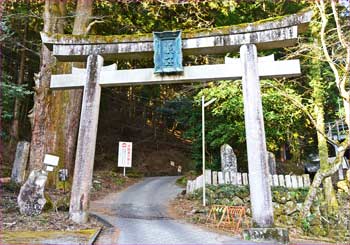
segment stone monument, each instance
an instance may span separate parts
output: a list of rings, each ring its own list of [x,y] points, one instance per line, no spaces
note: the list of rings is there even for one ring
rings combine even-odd
[[[222,172],[237,172],[237,159],[235,154],[231,146],[227,144],[223,144],[220,149],[221,155],[221,168]]]
[[[18,142],[16,151],[15,158],[13,165],[11,177],[11,180],[16,183],[22,183],[24,180],[25,176],[25,172],[27,165],[29,153],[30,145],[30,143],[25,141],[21,141],[19,142]]]
[[[269,172],[272,176],[273,175],[277,174],[276,169],[276,160],[275,155],[271,152],[267,152],[268,158]]]
[[[43,170],[33,170],[30,174],[25,184],[21,187],[20,192],[18,198],[18,204],[20,209],[20,213],[24,215],[31,216],[39,215],[41,213],[44,206],[46,202],[44,195],[44,189],[47,179],[47,172]]]
[[[27,180],[21,188],[19,195],[17,199],[18,205],[20,209],[20,213],[24,215],[31,216],[39,215],[41,213],[46,201],[44,194],[44,190],[48,175],[48,172],[52,172],[57,165],[58,167],[59,157],[49,154],[45,154],[43,165],[43,169],[37,170],[33,170],[30,174]]]

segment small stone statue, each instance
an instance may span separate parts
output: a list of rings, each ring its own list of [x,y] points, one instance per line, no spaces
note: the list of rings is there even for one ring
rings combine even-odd
[[[18,204],[20,209],[20,213],[24,215],[31,216],[39,215],[41,213],[44,206],[46,202],[44,195],[44,189],[47,179],[47,175],[48,173],[44,170],[33,170],[30,174],[25,184],[21,187],[20,192],[18,198]]]

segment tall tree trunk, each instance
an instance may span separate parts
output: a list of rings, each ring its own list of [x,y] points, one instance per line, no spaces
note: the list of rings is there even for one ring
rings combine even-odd
[[[336,197],[335,191],[333,186],[331,177],[326,177],[323,181],[324,190],[325,198],[327,202],[328,206],[328,211],[331,213],[335,212],[338,208],[338,203]],[[320,161],[320,168],[324,171],[326,171],[331,167],[329,162],[328,161],[328,150],[327,141],[325,137],[319,132],[317,132],[318,146]],[[323,106],[315,105],[316,120],[318,128],[325,134],[324,119],[324,115]]]
[[[73,176],[75,157],[77,140],[80,118],[82,94],[83,90],[81,89],[69,90],[55,91],[55,96],[57,103],[55,103],[56,111],[58,111],[62,114],[58,115],[56,112],[53,118],[56,116],[62,120],[55,120],[55,129],[57,133],[57,141],[55,145],[55,151],[60,155],[62,160],[59,167],[67,168],[71,176]],[[72,35],[78,35],[87,34],[87,28],[92,14],[93,0],[77,0],[76,15]],[[71,71],[72,65],[76,67],[84,67],[85,63],[66,63],[58,73],[63,74]],[[63,123],[63,128],[60,124]],[[70,177],[70,182],[73,180]]]
[[[328,149],[325,129],[324,112],[324,106],[326,94],[325,93],[326,88],[323,82],[321,77],[321,73],[320,60],[321,60],[320,53],[315,52],[313,56],[312,62],[312,66],[311,71],[312,79],[310,83],[313,90],[312,96],[314,100],[314,111],[318,132],[317,130],[318,147],[320,162],[320,169],[323,171],[327,171],[331,166],[328,160]],[[331,177],[326,177],[323,181],[325,197],[328,204],[328,211],[331,212],[338,210],[338,204],[332,182]],[[316,39],[314,43],[315,47],[314,51],[318,49],[317,48],[320,44]]]
[[[46,77],[47,81],[46,88],[48,92],[46,99],[42,105],[51,108],[44,113],[45,121],[42,131],[45,131],[45,134],[33,134],[32,147],[31,153],[30,168],[41,167],[41,162],[45,153],[50,153],[60,156],[60,161],[59,165],[55,170],[54,174],[50,175],[48,181],[49,185],[58,187],[57,174],[58,169],[63,168],[68,168],[70,175],[72,177],[74,165],[76,144],[78,132],[80,113],[81,107],[82,89],[55,91],[49,91],[49,84],[51,73]],[[92,0],[78,0],[76,12],[76,16],[74,22],[73,34],[79,35],[86,33],[87,28],[92,12]],[[63,74],[71,71],[72,63],[62,63],[58,62],[55,66],[55,73]],[[66,14],[65,1],[60,1],[55,6],[62,16]],[[63,32],[64,26],[63,18],[57,19],[57,33]],[[34,116],[34,123],[38,123],[36,119],[39,115]],[[84,64],[73,64],[76,66],[82,67]],[[40,154],[37,154],[38,150]]]
[[[94,0],[78,0],[77,2],[76,15],[74,23],[73,32],[74,36],[75,35],[87,34],[87,28],[88,28],[92,13],[93,1]]]
[[[2,64],[3,66],[2,59],[2,42],[0,42],[0,134],[0,164],[4,163],[3,162],[3,150],[2,131],[2,102],[2,87],[3,75],[2,70],[3,72]],[[0,19],[2,19],[3,9],[3,4],[4,0],[0,0]],[[3,34],[2,29],[0,26],[0,36]]]
[[[41,168],[43,159],[45,153],[55,153],[50,151],[54,139],[54,135],[50,135],[47,125],[49,117],[48,116],[53,106],[51,102],[52,96],[52,92],[49,90],[51,74],[51,68],[54,64],[54,60],[49,49],[43,44],[41,51],[41,63],[40,72],[34,78],[35,82],[34,107],[30,116],[32,119],[32,135],[29,168],[31,170]],[[53,0],[46,0],[44,8],[44,26],[43,31],[49,33],[58,33],[58,23],[61,16],[59,1]]]
[[[287,159],[286,154],[286,143],[282,143],[280,147],[280,160],[282,163],[286,162]]]
[[[19,98],[15,98],[14,108],[13,113],[13,119],[10,132],[11,136],[10,147],[14,147],[17,142],[19,138],[19,124],[20,118],[21,104],[22,104]],[[20,54],[20,63],[18,77],[17,83],[18,85],[22,85],[24,81],[25,68],[26,52],[25,48],[22,48]],[[28,18],[26,17],[24,21],[24,28],[23,39],[22,39],[24,46],[27,38],[28,28]],[[26,1],[27,5],[27,11],[29,11],[29,2],[28,0]]]

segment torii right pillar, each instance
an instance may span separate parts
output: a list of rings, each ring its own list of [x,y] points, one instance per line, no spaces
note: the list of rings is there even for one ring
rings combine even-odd
[[[245,44],[240,47],[240,55],[242,70],[242,79],[243,89],[244,107],[245,123],[247,147],[248,161],[250,197],[251,201],[253,228],[243,231],[244,239],[253,240],[268,240],[286,243],[289,241],[288,231],[285,229],[273,228],[274,223],[271,190],[269,182],[269,174],[265,134],[260,85],[258,65],[257,47],[253,44]]]

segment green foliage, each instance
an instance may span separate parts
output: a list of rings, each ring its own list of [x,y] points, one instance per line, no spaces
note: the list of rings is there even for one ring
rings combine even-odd
[[[117,178],[115,181],[116,184],[118,185],[122,185],[126,182],[125,178]]]
[[[144,177],[142,173],[141,173],[137,171],[133,170],[127,173],[127,177],[132,178],[142,178]]]
[[[309,223],[311,223],[314,218],[315,220],[315,215],[311,214],[301,220],[301,227],[303,231],[307,234],[310,232],[311,224]]]
[[[180,186],[181,187],[186,187],[187,181],[187,177],[186,176],[182,176],[176,180],[176,184]]]
[[[93,180],[92,186],[93,186],[94,191],[98,191],[102,189],[102,187],[103,187],[101,182],[97,180]]]
[[[246,204],[250,202],[249,198],[250,194],[249,187],[247,186],[240,186],[229,184],[215,186],[213,185],[207,185],[206,192],[207,198],[210,205],[216,204],[223,205],[237,205],[237,198],[241,199]],[[307,188],[290,189],[285,187],[271,187],[272,197],[273,202],[285,204],[288,201],[294,201],[298,203],[302,203],[305,199],[307,195],[309,189]],[[190,199],[202,200],[202,189],[198,189],[193,193],[189,195]],[[316,206],[320,204],[315,203]]]
[[[220,166],[220,146],[225,143],[232,145],[239,159],[239,162],[245,162],[246,155],[244,114],[243,101],[241,82],[237,81],[234,82],[226,81],[212,84],[197,94],[194,101],[194,110],[187,121],[191,126],[184,135],[193,140],[193,156],[196,162],[201,162],[201,111],[200,106],[201,96],[204,95],[207,101],[213,98],[218,99],[210,107],[206,108],[206,132],[207,152],[209,161],[208,166],[217,170]],[[275,81],[262,81],[262,98],[267,142],[267,146],[270,151],[278,151],[281,142],[290,142],[293,148],[297,148],[298,140],[301,136],[299,132],[305,128],[305,123],[302,111],[294,105],[276,89],[271,86],[279,86]],[[294,88],[285,84],[283,90],[292,96],[298,97],[297,92]]]
[[[295,201],[299,203],[304,202],[304,201],[306,198],[309,188],[287,189],[289,188],[283,187],[273,187],[271,188],[272,192],[272,201],[274,202],[281,203],[285,203],[288,201]]]
[[[4,120],[11,120],[13,116],[13,106],[14,100],[15,98],[19,99],[23,99],[25,96],[30,95],[33,93],[28,89],[28,85],[26,84],[22,85],[18,85],[8,82],[4,81],[1,86],[2,86],[2,93],[3,99],[2,97],[3,108],[2,115],[1,115]]]
[[[238,197],[242,199],[248,197],[249,195],[249,188],[246,186],[235,186],[230,184],[227,184],[218,186],[211,185],[207,185],[206,191],[206,195],[208,200],[208,204],[211,205],[217,204],[222,205],[236,205],[238,204],[234,201],[237,200],[233,197]],[[201,200],[202,198],[202,189],[198,189],[188,197],[192,199]]]
[[[70,201],[70,197],[67,195],[65,195],[61,197],[55,202],[55,208],[60,211],[69,211]]]
[[[54,205],[53,201],[49,194],[45,193],[44,192],[44,196],[46,200],[46,202],[43,208],[44,213],[45,212],[50,211],[52,211],[54,207]]]
[[[1,184],[1,188],[5,191],[15,193],[19,193],[21,186],[21,185],[16,183],[12,181],[8,183],[3,183]]]

